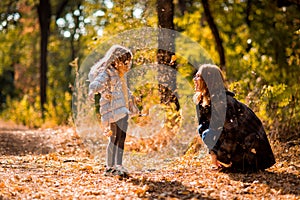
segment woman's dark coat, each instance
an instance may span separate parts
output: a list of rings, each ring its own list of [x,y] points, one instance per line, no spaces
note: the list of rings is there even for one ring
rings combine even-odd
[[[219,139],[211,150],[217,155],[217,159],[222,162],[228,164],[232,163],[231,169],[244,172],[262,170],[270,167],[275,163],[275,159],[265,131],[260,120],[251,109],[244,104],[236,100],[233,93],[227,91],[226,94],[227,105],[225,122]],[[197,113],[199,125],[198,129],[200,136],[204,137],[206,132],[208,134],[213,134],[213,131],[208,132],[211,116],[211,105],[203,107],[200,105],[201,101],[197,106]]]

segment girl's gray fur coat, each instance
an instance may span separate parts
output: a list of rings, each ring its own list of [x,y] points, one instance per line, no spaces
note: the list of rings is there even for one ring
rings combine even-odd
[[[101,97],[99,101],[100,107],[101,120],[103,125],[107,127],[110,123],[115,122],[124,117],[128,114],[130,114],[129,110],[126,106],[125,96],[122,90],[122,82],[117,70],[111,66],[109,62],[105,62],[101,63],[96,63],[92,68],[89,74],[89,78],[90,82],[89,87],[89,96],[93,95],[96,93],[100,93]],[[130,52],[129,50],[119,45],[116,45],[111,48],[120,49],[125,52]],[[97,65],[101,65],[102,69],[97,71],[93,70]],[[132,96],[127,87],[128,93],[128,103]],[[110,55],[105,55],[108,56],[108,61],[109,59]]]

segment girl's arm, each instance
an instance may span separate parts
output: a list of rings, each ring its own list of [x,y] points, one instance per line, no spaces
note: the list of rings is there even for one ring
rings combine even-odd
[[[95,78],[95,80],[89,84],[89,94],[94,94],[100,92],[100,93],[107,89],[108,89],[108,86],[109,82],[108,84],[109,77],[108,75],[105,71],[101,73]]]

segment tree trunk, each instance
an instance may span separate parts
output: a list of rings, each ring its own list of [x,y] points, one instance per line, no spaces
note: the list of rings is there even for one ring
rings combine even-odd
[[[251,21],[249,17],[251,13],[252,9],[252,2],[253,4],[252,0],[248,0],[247,3],[246,12],[246,16],[245,20],[247,25],[250,30],[251,28]],[[247,45],[246,52],[249,52],[252,47],[252,43],[248,43]]]
[[[177,112],[180,108],[179,102],[177,97],[176,86],[176,69],[177,67],[175,59],[175,34],[169,34],[172,32],[160,29],[158,37],[158,46],[157,59],[159,66],[158,72],[159,74],[159,87],[161,98],[161,103],[168,105],[175,103],[176,107]],[[174,7],[173,0],[157,0],[158,26],[162,28],[174,30],[173,16],[174,14]]]
[[[47,69],[48,71],[47,57],[48,49],[47,51],[48,42],[50,31],[51,10],[51,9],[49,0],[40,0],[40,2],[38,6],[38,12],[40,28],[41,32],[40,49],[40,91],[41,109],[43,117],[44,115],[44,104],[46,103],[47,99],[46,93],[47,79]]]
[[[202,0],[202,2],[206,19],[212,32],[216,42],[217,48],[218,53],[220,58],[219,63],[220,61],[220,67],[224,72],[225,70],[225,63],[226,65],[225,59],[225,55],[223,46],[222,41],[222,40],[220,37],[218,29],[215,23],[212,15],[210,11],[208,0]]]

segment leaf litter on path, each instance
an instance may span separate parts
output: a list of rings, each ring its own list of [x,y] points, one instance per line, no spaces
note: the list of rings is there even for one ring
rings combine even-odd
[[[130,177],[125,179],[104,176],[104,163],[93,158],[83,145],[73,128],[69,127],[63,127],[56,129],[40,129],[36,130],[8,128],[0,127],[0,199],[300,199],[300,177],[299,146],[293,146],[283,157],[280,148],[276,151],[277,164],[263,172],[249,174],[231,173],[225,173],[211,168],[208,155],[202,152],[196,152],[168,160],[158,159],[156,164],[163,163],[158,167],[153,166],[146,170],[131,170]],[[12,145],[17,140],[19,145]]]

